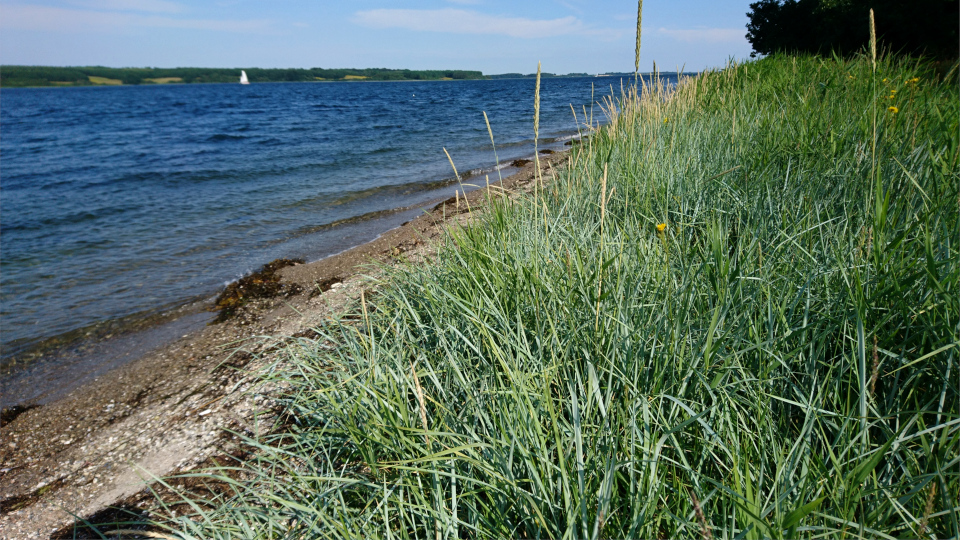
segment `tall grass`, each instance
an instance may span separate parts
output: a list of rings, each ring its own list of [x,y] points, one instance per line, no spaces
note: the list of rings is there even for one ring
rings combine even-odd
[[[304,340],[286,350],[287,429],[252,445],[260,449],[240,480],[209,509],[167,523],[182,536],[198,538],[677,538],[940,538],[960,536],[960,423],[958,195],[960,139],[955,77],[945,82],[920,62],[878,57],[879,91],[874,91],[871,57],[853,61],[777,56],[686,79],[666,100],[663,85],[652,85],[643,100],[633,90],[607,110],[609,120],[541,196],[493,206],[478,226],[456,231],[434,265],[393,271],[361,318],[328,325],[317,342]],[[871,173],[875,132],[876,174]],[[873,109],[882,111],[873,130]]]

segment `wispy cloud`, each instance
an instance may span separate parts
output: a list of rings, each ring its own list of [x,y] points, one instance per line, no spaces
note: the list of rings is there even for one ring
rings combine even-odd
[[[672,38],[679,41],[690,43],[737,43],[746,41],[745,32],[742,28],[706,28],[684,29],[675,29],[659,28],[658,33]]]
[[[159,15],[145,15],[116,11],[99,11],[13,4],[3,6],[3,16],[0,20],[0,28],[19,30],[59,31],[63,32],[86,31],[93,29],[115,29],[122,30],[139,27],[160,28],[173,28],[228,32],[261,32],[269,30],[272,25],[271,21],[265,20],[195,19],[187,18],[177,18]],[[116,1],[126,3],[121,0]]]
[[[165,0],[70,0],[68,3],[79,7],[104,11],[125,11],[155,13],[179,13],[185,10],[183,6],[177,3]]]
[[[360,25],[376,28],[399,28],[408,30],[465,34],[496,34],[524,38],[538,38],[571,35],[605,35],[611,32],[591,28],[575,17],[571,16],[555,19],[535,19],[495,16],[488,15],[473,11],[454,9],[422,10],[405,9],[377,9],[356,12],[352,20]]]
[[[575,5],[570,2],[563,0],[555,0],[557,4],[561,5],[567,9],[576,13],[583,16],[584,10],[579,6]]]

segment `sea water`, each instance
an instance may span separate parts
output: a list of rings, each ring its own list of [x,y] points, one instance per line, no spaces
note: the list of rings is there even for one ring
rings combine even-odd
[[[109,320],[150,315],[215,293],[227,283],[280,256],[316,260],[370,240],[416,215],[426,205],[459,189],[443,149],[447,148],[459,171],[481,172],[466,182],[475,184],[499,177],[483,114],[488,114],[501,164],[533,154],[534,79],[468,81],[235,84],[3,89],[0,125],[0,345],[6,360],[50,339]],[[603,122],[600,99],[620,90],[621,79],[605,78],[544,78],[541,89],[540,148],[560,145],[583,129],[583,121]]]

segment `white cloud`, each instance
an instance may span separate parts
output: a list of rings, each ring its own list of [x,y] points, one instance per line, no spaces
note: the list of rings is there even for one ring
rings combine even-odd
[[[745,30],[738,28],[707,28],[685,29],[673,29],[659,28],[657,33],[665,35],[679,41],[690,43],[737,43],[746,41]]]
[[[174,2],[163,0],[72,0],[68,3],[86,8],[105,11],[129,11],[155,13],[178,13],[184,11],[183,6]]]
[[[435,10],[391,9],[380,9],[360,11],[354,15],[354,21],[361,25],[376,28],[400,28],[409,30],[466,34],[497,34],[525,38],[538,38],[571,35],[601,35],[610,33],[588,27],[575,17],[571,16],[555,19],[536,20],[532,19],[494,16],[486,15],[479,12],[447,8]]]
[[[268,30],[272,23],[265,20],[239,20],[185,19],[154,15],[145,15],[117,12],[70,9],[41,6],[17,5],[3,6],[3,15],[0,19],[0,28],[19,30],[57,31],[61,32],[88,31],[92,28],[122,30],[134,27],[171,28],[229,32],[260,32]]]
[[[562,0],[556,0],[557,3],[571,11],[583,16],[584,11],[583,9],[569,2]]]

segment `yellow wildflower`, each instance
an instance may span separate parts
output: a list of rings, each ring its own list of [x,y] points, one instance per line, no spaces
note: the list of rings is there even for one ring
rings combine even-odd
[[[895,106],[890,106],[889,108],[888,106],[888,111],[893,114],[897,114],[899,111],[899,109]]]
[[[666,123],[668,122],[668,118],[664,118],[663,122]]]
[[[881,81],[884,83],[888,82],[888,80],[889,79],[885,78]]]
[[[667,223],[661,223],[656,225],[656,230],[657,228],[658,233],[663,233],[665,230],[667,225],[665,224]]]

